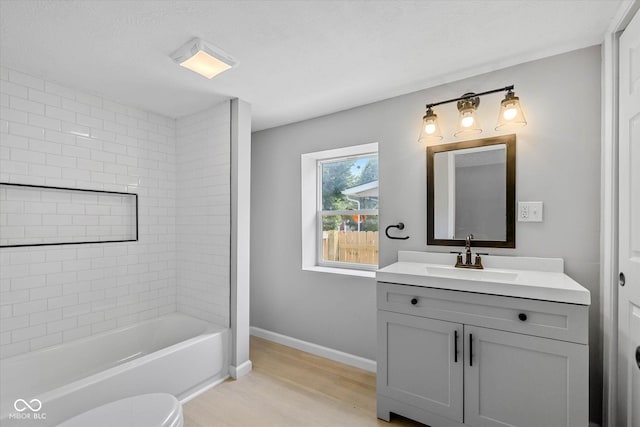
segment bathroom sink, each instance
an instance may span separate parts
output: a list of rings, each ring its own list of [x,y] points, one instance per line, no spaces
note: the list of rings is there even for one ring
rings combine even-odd
[[[463,269],[451,267],[430,266],[432,265],[426,267],[428,275],[435,276],[455,278],[463,280],[495,281],[507,282],[516,280],[518,276],[518,272],[507,272],[483,270]]]
[[[550,258],[494,256],[486,255],[482,257],[484,269],[467,269],[454,267],[456,260],[455,254],[408,251],[399,251],[397,262],[376,271],[376,280],[380,282],[393,283],[452,290],[559,302],[586,305],[590,305],[590,292],[564,273],[563,259]]]

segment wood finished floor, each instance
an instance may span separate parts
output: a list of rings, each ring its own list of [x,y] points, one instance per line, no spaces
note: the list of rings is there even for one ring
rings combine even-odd
[[[311,426],[411,426],[416,427],[425,425],[400,417],[395,416],[390,424],[376,418],[375,374],[255,337],[251,337],[251,358],[253,365],[252,372],[238,380],[229,380],[195,398],[184,405],[185,427]]]

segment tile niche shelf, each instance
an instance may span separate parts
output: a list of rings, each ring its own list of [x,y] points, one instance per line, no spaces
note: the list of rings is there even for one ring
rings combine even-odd
[[[138,195],[133,193],[9,183],[0,183],[0,248],[14,247],[123,242],[138,241]]]

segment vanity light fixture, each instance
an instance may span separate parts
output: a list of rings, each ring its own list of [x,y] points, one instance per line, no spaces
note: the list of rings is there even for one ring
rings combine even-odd
[[[499,113],[498,120],[495,130],[500,130],[508,128],[512,128],[525,126],[527,124],[519,102],[519,97],[516,97],[513,90],[509,90],[501,102],[501,108]]]
[[[426,112],[425,116],[423,118],[423,123],[420,134],[419,138],[419,142],[437,142],[443,138],[440,127],[438,121],[438,116],[433,112],[432,108],[429,107]]]
[[[465,97],[457,102],[457,106],[459,113],[459,118],[457,131],[453,135],[457,137],[477,134],[482,132],[477,116],[476,111],[480,102],[480,98],[472,93],[467,93],[462,96]]]
[[[480,97],[486,95],[501,92],[507,92],[504,99],[502,101],[497,124],[495,130],[504,130],[523,126],[527,124],[518,98],[514,92],[514,85],[510,85],[502,88],[476,93],[469,92],[459,97],[426,105],[426,113],[422,121],[422,126],[418,142],[437,142],[443,138],[441,132],[437,114],[433,111],[433,107],[444,104],[456,102],[459,113],[459,119],[457,129],[453,136],[460,137],[481,133],[482,129],[479,124],[477,116],[477,110],[480,103]]]
[[[171,56],[176,63],[209,79],[237,65],[237,60],[219,48],[199,38],[194,38],[174,52]]]

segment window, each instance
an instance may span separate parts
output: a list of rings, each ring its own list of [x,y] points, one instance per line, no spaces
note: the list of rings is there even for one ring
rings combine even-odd
[[[354,270],[375,270],[378,264],[378,206],[379,192],[377,143],[307,154],[302,156],[303,211],[303,268],[316,269],[312,267],[344,268]]]

